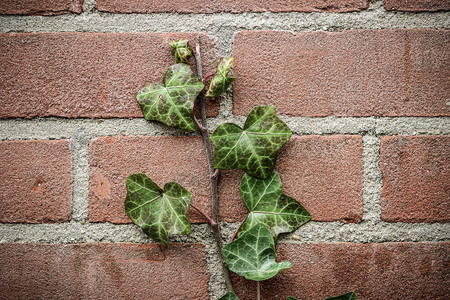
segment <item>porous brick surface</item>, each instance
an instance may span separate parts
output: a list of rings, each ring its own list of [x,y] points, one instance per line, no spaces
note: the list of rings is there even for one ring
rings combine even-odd
[[[450,30],[407,29],[405,30],[352,30],[341,32],[299,32],[295,33],[275,31],[246,31],[235,34],[233,54],[236,60],[234,73],[239,79],[234,82],[234,114],[247,115],[254,105],[275,104],[279,113],[295,116],[449,116],[448,99],[450,92]]]
[[[148,13],[167,12],[190,13],[201,13],[232,12],[236,13],[245,12],[262,12],[266,11],[277,12],[289,12],[293,11],[308,12],[344,12],[359,11],[367,9],[369,4],[369,0],[284,0],[280,1],[262,0],[257,1],[249,0],[202,0],[198,1],[190,0],[185,1],[179,0],[171,0],[167,1],[159,0],[97,0],[96,3],[97,10],[118,13]]]
[[[174,63],[169,42],[178,39],[189,39],[193,48],[199,33],[46,33],[24,34],[0,34],[0,77],[0,89],[2,93],[0,97],[0,118],[20,117],[25,118],[54,116],[73,118],[81,117],[96,118],[127,117],[143,117],[135,96],[138,91],[151,82],[161,82],[166,69]],[[212,72],[217,59],[217,50],[215,46],[205,34],[200,34],[203,61],[205,72]],[[216,115],[219,105],[219,101],[208,101],[209,115]],[[195,70],[195,60],[191,57],[191,65]]]
[[[281,272],[277,275],[261,284],[261,299],[286,299],[288,295],[301,299],[322,299],[354,291],[359,299],[370,300],[411,299],[448,299],[450,276],[448,265],[450,257],[449,243],[440,243],[426,242],[424,243],[393,243],[371,244],[336,243],[335,244],[319,243],[301,245],[289,244],[279,244],[277,261],[286,260],[292,262],[293,268]],[[235,290],[240,300],[255,299],[256,295],[256,286],[253,282],[234,276]]]
[[[384,6],[386,10],[410,11],[413,12],[429,11],[450,10],[450,2],[447,0],[413,0],[415,1],[407,0],[384,0]]]
[[[384,221],[399,222],[450,222],[450,136],[390,136],[382,138],[380,167],[383,174],[382,207],[382,217]]]
[[[82,8],[83,0],[2,0],[0,3],[0,14],[23,14],[32,15],[36,14],[41,15],[53,15],[69,13],[82,13]]]
[[[0,141],[0,222],[17,223],[42,223],[67,221],[71,219],[72,181],[72,169],[70,149],[70,142],[66,140],[35,140],[31,141]]]
[[[164,300],[168,298],[175,299],[209,299],[208,286],[209,274],[206,268],[206,254],[202,245],[198,244],[173,244],[169,249],[163,249],[157,244],[72,244],[68,245],[54,244],[0,244],[0,287],[2,299],[147,299]]]

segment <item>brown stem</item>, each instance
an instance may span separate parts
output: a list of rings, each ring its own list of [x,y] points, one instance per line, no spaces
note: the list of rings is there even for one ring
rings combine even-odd
[[[201,112],[202,127],[204,127],[206,131],[201,131],[203,142],[206,152],[210,174],[209,178],[210,182],[212,198],[212,220],[218,224],[218,192],[217,187],[218,181],[218,177],[213,176],[215,171],[213,164],[213,152],[206,120],[206,112],[204,92],[203,90],[199,96]],[[222,265],[222,272],[227,290],[232,292],[233,290],[229,273],[222,255],[223,244],[220,232],[220,226],[211,226],[214,233],[215,239]],[[198,37],[196,47],[195,56],[197,68],[197,74],[200,79],[204,76],[202,74],[202,69],[200,47],[200,39]]]
[[[257,281],[257,300],[260,300],[261,299],[260,292],[260,281]]]
[[[213,220],[212,220],[210,216],[209,216],[205,213],[199,208],[193,204],[191,202],[190,206],[197,210],[200,213],[207,219],[209,223],[212,227],[217,226],[217,223]]]
[[[206,130],[206,129],[198,120],[194,115],[194,120],[198,128],[203,132],[207,131]]]

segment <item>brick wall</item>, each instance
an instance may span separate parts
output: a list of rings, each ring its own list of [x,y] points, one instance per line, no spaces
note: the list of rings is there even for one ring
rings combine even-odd
[[[280,259],[288,259],[294,266],[262,284],[262,299],[285,299],[288,295],[303,299],[318,299],[354,290],[360,299],[448,299],[450,294],[450,11],[449,1],[433,0],[409,1],[400,0],[224,1],[132,0],[0,1],[0,268],[0,299],[215,299],[225,292],[209,227],[196,211],[189,211],[194,233],[171,238],[174,246],[166,250],[146,237],[124,213],[125,179],[130,173],[145,172],[159,185],[175,180],[193,193],[193,202],[208,213],[211,209],[206,160],[200,137],[144,120],[134,95],[147,82],[158,81],[171,62],[169,40],[185,38],[195,41],[200,36],[205,73],[212,71],[219,56],[232,55],[236,58],[234,73],[238,78],[231,89],[221,100],[208,103],[209,124],[212,129],[224,122],[242,123],[254,105],[272,104],[295,134],[280,152],[277,167],[286,193],[298,199],[312,215],[312,220],[294,233],[280,237],[277,252]],[[234,170],[223,172],[219,183],[220,209],[224,240],[228,241],[246,212],[237,190],[243,172]],[[239,299],[255,299],[255,284],[233,275],[232,280]]]

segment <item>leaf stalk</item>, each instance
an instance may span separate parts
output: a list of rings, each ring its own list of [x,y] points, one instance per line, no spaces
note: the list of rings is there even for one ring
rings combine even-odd
[[[197,210],[200,213],[207,219],[209,223],[212,227],[217,226],[217,223],[208,215],[199,208],[193,204],[191,202],[190,206]]]

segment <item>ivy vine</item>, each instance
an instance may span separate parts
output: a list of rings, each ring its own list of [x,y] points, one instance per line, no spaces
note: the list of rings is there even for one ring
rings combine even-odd
[[[260,282],[271,278],[281,271],[291,268],[292,264],[288,261],[276,262],[275,243],[279,234],[292,232],[311,219],[311,215],[306,211],[298,201],[284,194],[280,177],[274,170],[276,164],[277,152],[290,138],[292,133],[288,126],[277,116],[274,105],[255,107],[249,114],[242,129],[237,124],[227,123],[219,125],[210,137],[206,122],[205,99],[220,97],[237,77],[229,75],[234,62],[234,57],[221,58],[206,90],[204,82],[209,75],[203,79],[199,43],[194,52],[186,39],[170,42],[176,63],[168,68],[161,83],[150,83],[136,95],[145,119],[161,122],[169,126],[189,131],[199,130],[202,135],[208,158],[212,195],[212,217],[202,213],[208,220],[215,234],[217,245],[224,262],[222,269],[228,292],[219,300],[237,300],[232,287],[228,269],[240,276],[257,282],[257,298],[260,299]],[[170,248],[170,235],[191,234],[191,228],[187,214],[189,206],[193,206],[191,193],[177,183],[173,182],[166,183],[163,189],[158,186],[145,174],[132,174],[126,179],[127,195],[125,201],[125,213],[150,237]],[[247,216],[238,228],[230,243],[223,247],[217,217],[218,200],[217,187],[219,169],[241,169],[246,173],[243,177],[239,188],[244,204],[249,212]],[[346,294],[326,299],[345,300],[356,300],[356,295],[351,292]],[[202,117],[200,121],[196,119],[193,111],[195,100],[199,100]],[[194,53],[197,66],[197,76],[191,69],[187,61]],[[214,157],[212,149],[211,142],[214,146]],[[287,300],[296,300],[292,296]]]

